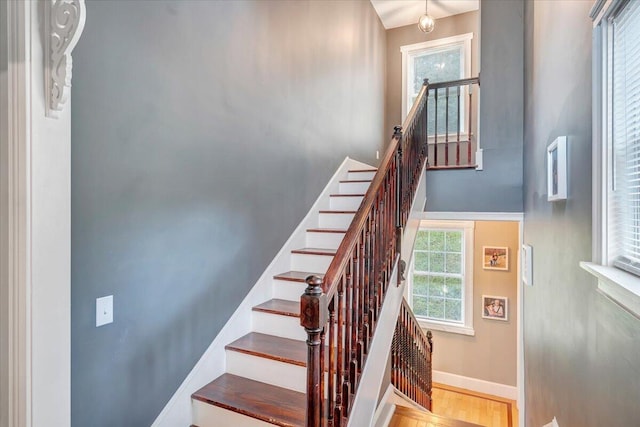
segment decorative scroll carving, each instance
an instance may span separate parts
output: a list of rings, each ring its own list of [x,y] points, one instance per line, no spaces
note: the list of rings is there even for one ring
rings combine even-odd
[[[45,0],[45,61],[46,115],[50,117],[57,117],[58,112],[62,111],[68,99],[69,89],[71,87],[72,61],[71,53],[77,43],[84,28],[86,13],[85,0]]]

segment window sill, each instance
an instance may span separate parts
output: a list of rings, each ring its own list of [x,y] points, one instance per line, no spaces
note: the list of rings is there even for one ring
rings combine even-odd
[[[428,321],[423,319],[418,319],[420,326],[425,330],[436,330],[451,333],[453,333],[471,336],[475,336],[475,330],[471,327],[460,325],[446,324],[432,321]]]
[[[595,276],[598,280],[598,290],[608,297],[621,307],[640,319],[640,278],[627,272],[614,267],[604,266],[589,262],[581,262],[580,265],[583,269]]]

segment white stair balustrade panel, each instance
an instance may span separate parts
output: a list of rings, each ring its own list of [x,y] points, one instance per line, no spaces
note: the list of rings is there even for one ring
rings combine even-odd
[[[330,198],[330,207],[332,210],[351,211],[357,211],[360,206],[364,196],[362,194],[358,195],[332,195]]]
[[[257,311],[253,311],[252,318],[253,328],[253,332],[255,332],[287,338],[297,340],[307,340],[307,335],[304,329],[300,324],[300,317],[287,316],[265,312]]]
[[[227,365],[226,369],[227,373],[245,377],[257,381],[300,392],[306,392],[306,367],[300,366],[263,357],[251,355],[227,349],[226,356]],[[299,324],[298,328],[303,329]]]

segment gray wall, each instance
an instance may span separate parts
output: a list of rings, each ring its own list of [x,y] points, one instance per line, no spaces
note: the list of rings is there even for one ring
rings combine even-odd
[[[427,211],[522,212],[522,200],[523,100],[523,20],[524,0],[482,0],[480,11],[481,18],[480,63],[481,84],[480,95],[480,145],[483,150],[484,170],[445,170],[429,172],[427,178]]]
[[[557,415],[559,426],[637,426],[640,418],[640,321],[620,309],[597,291],[594,278],[579,268],[578,262],[591,259],[591,58],[591,23],[588,15],[592,1],[527,1],[525,49],[526,66],[525,153],[524,205],[525,209],[524,240],[533,247],[533,287],[526,287],[524,293],[524,327],[526,426],[541,426]],[[547,145],[560,135],[568,135],[569,195],[568,201],[551,203],[546,201],[545,154]]]
[[[385,32],[369,1],[268,1],[225,2],[209,1],[89,1],[86,27],[74,54],[72,153],[72,426],[149,426],[305,214],[346,155],[372,164],[383,141],[385,67]],[[95,298],[113,294],[115,323],[95,329]]]
[[[402,61],[401,46],[425,42],[467,33],[473,33],[471,48],[471,76],[478,76],[479,11],[473,11],[436,20],[436,26],[432,33],[426,34],[419,30],[416,24],[408,25],[387,30],[387,65],[386,69],[387,77],[386,112],[385,133],[392,136],[394,126],[402,125]]]

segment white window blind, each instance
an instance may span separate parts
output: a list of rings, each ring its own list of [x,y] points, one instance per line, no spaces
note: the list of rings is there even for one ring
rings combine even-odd
[[[613,107],[612,122],[613,128],[612,157],[612,204],[610,212],[610,224],[612,256],[614,265],[640,276],[640,1],[632,1],[613,19],[613,70],[612,77]]]

